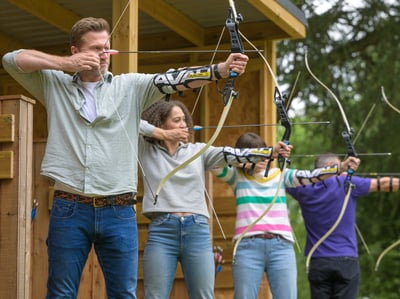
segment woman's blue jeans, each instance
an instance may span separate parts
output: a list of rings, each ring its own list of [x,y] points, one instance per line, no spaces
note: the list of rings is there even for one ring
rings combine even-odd
[[[257,299],[260,285],[265,271],[267,276],[273,299],[293,299],[297,298],[297,277],[296,258],[292,243],[281,238],[265,239],[251,237],[249,238],[243,238],[239,244],[234,261],[232,266],[234,282],[234,299]]]
[[[186,286],[191,299],[210,299],[214,298],[214,290],[215,270],[214,259],[211,244],[208,220],[205,216],[197,215],[186,216],[180,217],[173,214],[163,214],[154,218],[149,226],[148,237],[144,252],[143,261],[144,289],[144,299],[168,299],[171,291],[178,262],[180,262],[184,276]]]
[[[136,214],[133,206],[110,206],[99,208],[95,208],[89,205],[54,198],[51,213],[47,243],[48,249],[49,272],[47,285],[48,291],[46,299],[61,298],[76,298],[83,269],[90,251],[93,244],[104,275],[108,299],[136,299],[138,257],[138,248]]]

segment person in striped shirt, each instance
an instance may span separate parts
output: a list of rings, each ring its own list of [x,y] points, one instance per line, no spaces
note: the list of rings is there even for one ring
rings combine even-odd
[[[354,169],[358,163],[358,159],[350,157],[345,161],[339,164],[312,170],[301,170],[284,168],[283,172],[278,168],[271,168],[266,176],[266,168],[268,161],[260,162],[256,164],[245,164],[238,167],[227,166],[214,169],[213,173],[220,179],[226,182],[233,190],[236,200],[236,221],[233,242],[240,241],[234,258],[232,267],[234,283],[234,299],[257,299],[260,284],[265,271],[267,275],[273,299],[297,299],[297,278],[296,259],[293,246],[294,239],[287,208],[285,187],[295,187],[316,182],[338,174],[350,166]],[[260,147],[265,147],[266,143],[260,136],[254,133],[249,132],[240,136],[236,143],[235,148]],[[269,208],[265,216],[259,217]],[[253,225],[258,218],[260,218],[257,224]]]

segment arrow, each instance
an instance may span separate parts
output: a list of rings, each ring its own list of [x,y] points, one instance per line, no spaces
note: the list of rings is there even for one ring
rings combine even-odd
[[[359,156],[390,156],[393,154],[390,152],[386,152],[388,153],[358,153]],[[296,155],[291,155],[291,157],[302,158],[310,158],[319,156],[319,154],[294,154]],[[338,156],[346,156],[349,154],[335,154]]]
[[[279,126],[282,124],[244,124],[240,125],[226,125],[222,127],[225,128],[233,128],[248,127],[252,127],[271,126]],[[320,124],[329,124],[332,122],[328,121],[318,121],[316,122],[304,122],[292,123],[292,125],[301,125]],[[216,128],[216,126],[204,126],[196,125],[191,128],[191,129],[195,131],[200,131],[200,130]]]
[[[102,52],[104,53],[112,55],[121,54],[161,54],[180,53],[231,53],[231,50],[146,50],[126,51],[122,51],[113,49],[109,49],[109,50]],[[244,50],[244,52],[264,52],[261,50]]]
[[[363,173],[357,173],[357,175],[362,176],[400,176],[400,173],[394,172],[365,172]]]

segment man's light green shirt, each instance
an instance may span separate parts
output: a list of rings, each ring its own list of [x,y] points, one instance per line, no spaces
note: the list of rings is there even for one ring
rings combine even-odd
[[[153,75],[132,73],[113,76],[109,71],[104,77],[104,80],[98,83],[95,90],[97,117],[93,122],[89,122],[81,116],[80,110],[85,100],[81,86],[77,83],[78,75],[72,76],[61,71],[49,70],[43,70],[30,73],[25,73],[18,68],[15,62],[15,57],[18,51],[14,51],[5,55],[3,59],[3,66],[11,76],[44,105],[47,111],[48,137],[45,154],[42,163],[41,174],[63,184],[79,192],[87,194],[110,195],[128,192],[137,192],[137,150],[140,116],[142,111],[152,103],[164,96],[153,83]]]

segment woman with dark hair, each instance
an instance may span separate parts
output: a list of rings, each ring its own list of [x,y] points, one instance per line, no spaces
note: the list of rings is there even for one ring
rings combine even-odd
[[[234,192],[236,200],[236,220],[233,241],[238,243],[232,266],[234,282],[234,299],[257,299],[260,284],[264,274],[266,273],[272,294],[274,299],[297,299],[297,274],[295,254],[293,247],[294,239],[287,208],[285,187],[295,187],[316,182],[340,173],[341,169],[347,169],[349,164],[356,163],[353,157],[342,163],[323,168],[317,168],[311,171],[307,170],[285,169],[283,173],[279,168],[271,168],[265,177],[266,161],[234,167],[225,167],[212,170],[217,177],[229,184]],[[240,136],[235,144],[236,148],[259,147],[266,147],[265,141],[258,135],[250,132]],[[263,216],[268,209],[268,213]]]
[[[205,195],[205,172],[217,166],[221,167],[228,164],[237,165],[243,161],[257,162],[277,156],[278,152],[287,157],[290,153],[291,147],[281,142],[273,147],[237,149],[229,147],[210,147],[201,156],[173,175],[165,184],[159,193],[156,204],[154,200],[154,193],[159,183],[169,172],[201,150],[206,145],[202,143],[187,143],[176,140],[161,140],[153,138],[143,138],[139,143],[139,159],[142,165],[145,176],[143,204],[142,213],[151,220],[148,231],[148,238],[143,255],[144,293],[145,299],[156,298],[169,298],[178,262],[180,261],[190,299],[203,299],[214,298],[214,290],[215,268],[208,221],[209,215]],[[181,102],[174,100],[157,102],[147,109],[142,115],[142,119],[147,120],[147,124],[141,125],[142,133],[159,138],[158,132],[162,130],[166,131],[179,130],[188,132],[192,125],[192,118],[186,107]]]

